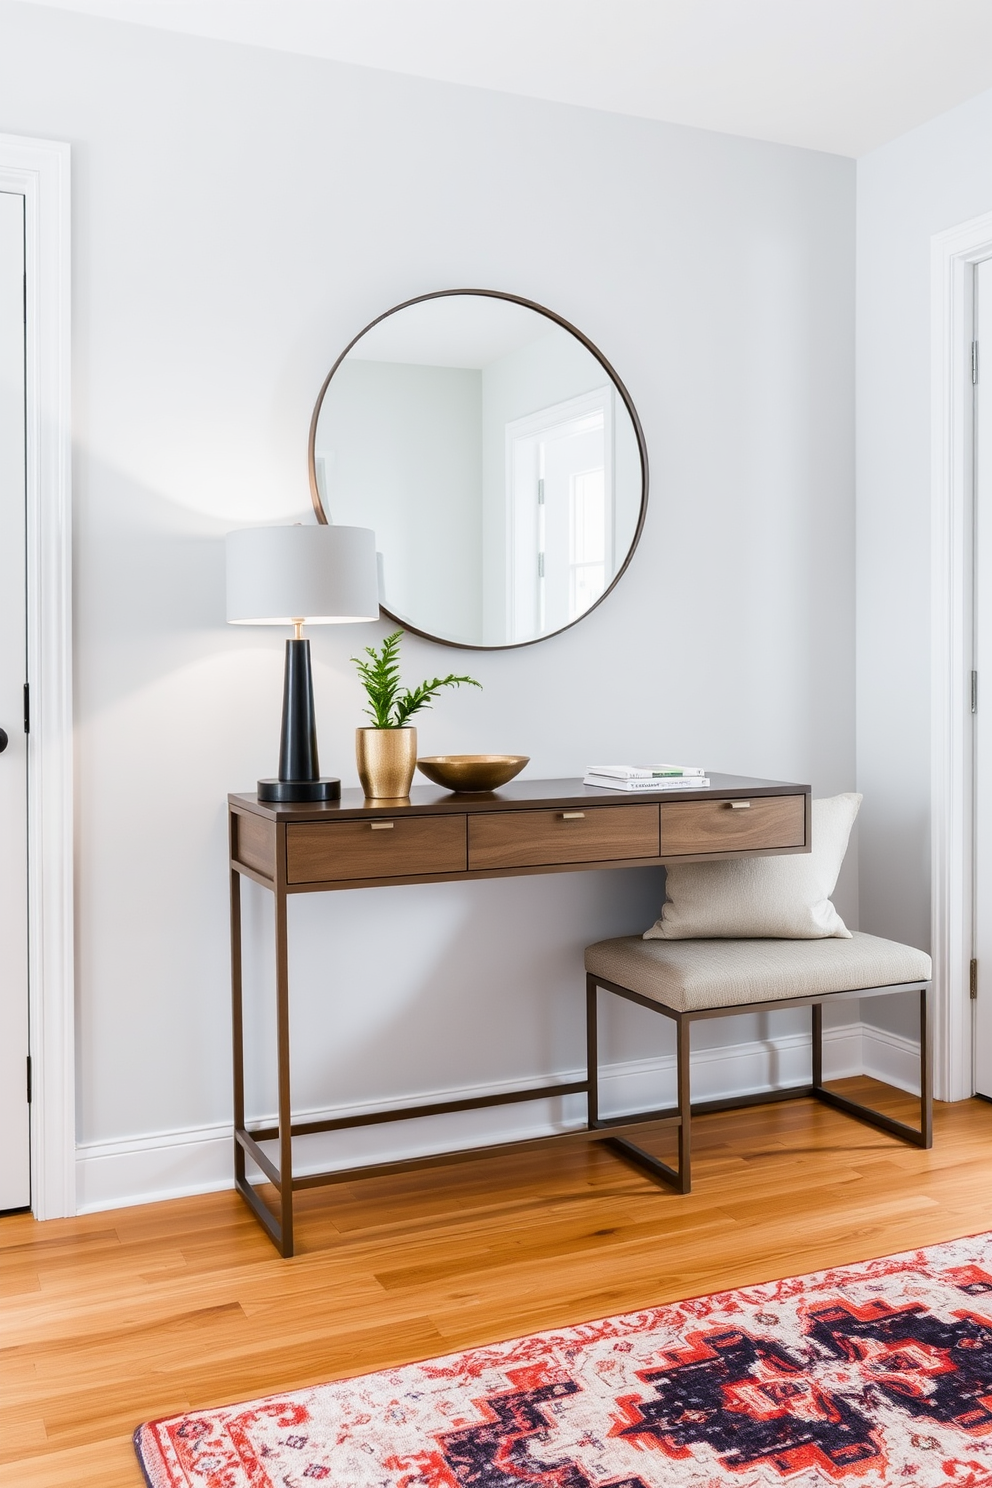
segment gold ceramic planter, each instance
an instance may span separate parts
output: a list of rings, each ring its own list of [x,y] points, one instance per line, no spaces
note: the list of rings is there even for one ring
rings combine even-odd
[[[408,796],[416,765],[417,747],[417,732],[414,726],[399,728],[357,728],[356,733],[356,754],[359,779],[367,799],[396,799]]]

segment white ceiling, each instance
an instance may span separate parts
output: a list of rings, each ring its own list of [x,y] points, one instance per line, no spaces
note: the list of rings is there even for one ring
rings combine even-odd
[[[36,3],[178,31],[437,79],[858,156],[992,86],[992,0],[30,0]]]

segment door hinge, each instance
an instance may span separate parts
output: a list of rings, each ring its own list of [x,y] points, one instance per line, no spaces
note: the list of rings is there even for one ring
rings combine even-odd
[[[30,733],[30,702],[29,683],[23,684],[23,725],[25,734]]]
[[[538,479],[538,493],[537,497],[538,505],[545,505],[545,482],[543,478]]]
[[[978,344],[977,340],[971,343],[971,380],[973,385],[977,384],[979,379]]]
[[[538,552],[538,577],[543,579],[545,576],[545,556],[544,552]]]
[[[978,674],[977,670],[972,670],[970,676],[970,710],[972,714],[977,714],[978,692]]]
[[[28,1104],[32,1103],[32,1060],[29,1054],[26,1060],[26,1095]]]
[[[969,995],[972,1000],[976,1000],[978,993],[978,964],[977,959],[970,960],[969,975]]]

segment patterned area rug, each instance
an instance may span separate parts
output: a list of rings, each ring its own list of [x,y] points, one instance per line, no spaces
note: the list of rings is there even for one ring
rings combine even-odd
[[[992,1233],[861,1264],[672,1304],[244,1404],[193,1413],[139,1427],[134,1442],[151,1488],[389,1488],[762,1488],[768,1485],[939,1488],[992,1486]]]

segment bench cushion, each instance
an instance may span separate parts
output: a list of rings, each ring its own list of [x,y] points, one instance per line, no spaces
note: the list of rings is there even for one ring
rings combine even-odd
[[[856,931],[849,939],[789,940],[775,939],[645,940],[639,935],[603,940],[585,951],[585,970],[683,1013],[700,1010],[930,980],[931,968],[929,956],[915,948]]]

